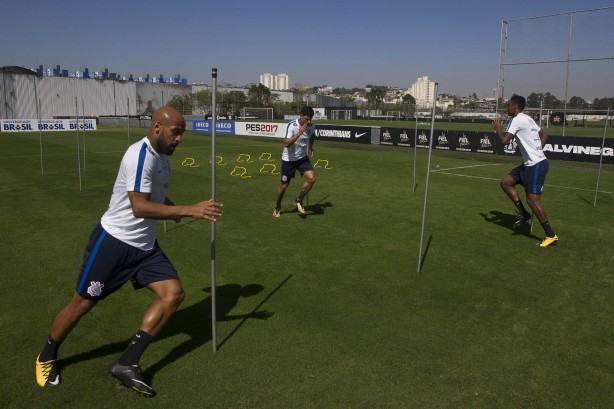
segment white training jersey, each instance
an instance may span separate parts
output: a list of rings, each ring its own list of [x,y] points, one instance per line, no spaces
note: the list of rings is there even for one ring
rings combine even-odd
[[[295,161],[306,157],[308,153],[309,141],[310,137],[314,134],[315,130],[313,123],[310,123],[302,134],[295,142],[295,143],[288,147],[284,147],[282,154],[282,161]],[[289,123],[286,129],[285,138],[289,138],[298,133],[300,126],[297,119]]]
[[[506,132],[515,136],[517,143],[522,155],[524,164],[527,166],[532,166],[546,159],[546,157],[542,149],[541,141],[539,135],[540,128],[531,117],[523,113],[519,113],[508,122]]]
[[[167,184],[170,178],[170,167],[168,157],[157,153],[151,145],[150,140],[146,137],[130,146],[123,156],[113,190],[108,209],[101,218],[102,227],[111,235],[127,244],[143,250],[149,250],[153,248],[156,238],[155,230],[156,220],[152,219],[137,218],[133,214],[128,192],[135,192],[150,193],[150,201],[161,204],[165,202]]]

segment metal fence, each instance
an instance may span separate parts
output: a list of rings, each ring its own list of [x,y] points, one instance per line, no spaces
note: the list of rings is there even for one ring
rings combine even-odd
[[[515,93],[527,97],[527,108],[548,111],[550,115],[557,113],[563,118],[561,122],[563,137],[566,128],[571,122],[568,115],[579,115],[585,120],[592,113],[600,116],[590,118],[604,122],[609,108],[614,108],[614,31],[611,26],[614,21],[614,6],[605,8],[577,11],[544,16],[502,21],[499,59],[497,112],[503,113],[504,109],[501,103]],[[574,118],[574,125],[578,125],[578,118]]]

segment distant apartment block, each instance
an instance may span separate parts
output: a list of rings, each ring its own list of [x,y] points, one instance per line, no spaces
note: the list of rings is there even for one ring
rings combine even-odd
[[[428,80],[428,76],[418,77],[417,81],[408,88],[407,92],[415,98],[416,104],[418,108],[432,108],[432,104],[434,95],[434,88],[435,82]]]
[[[289,90],[289,78],[288,74],[284,73],[275,74],[269,73],[264,73],[260,75],[260,84],[265,86],[272,90]]]

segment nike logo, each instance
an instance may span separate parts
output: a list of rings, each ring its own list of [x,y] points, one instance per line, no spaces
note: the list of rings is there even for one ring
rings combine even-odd
[[[54,385],[55,386],[59,384],[60,383],[60,379],[59,375],[56,375],[56,377],[54,381],[48,380],[48,382],[50,385]]]
[[[141,337],[140,334],[136,334],[136,338],[140,338]]]
[[[366,134],[366,132],[360,134],[356,133],[355,135],[355,138],[358,138]]]

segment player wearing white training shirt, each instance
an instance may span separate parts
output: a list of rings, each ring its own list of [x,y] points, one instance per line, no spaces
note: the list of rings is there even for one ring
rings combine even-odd
[[[166,188],[170,178],[170,168],[168,156],[158,154],[152,146],[147,137],[129,147],[122,160],[116,180],[108,209],[101,219],[101,225],[111,235],[127,244],[142,250],[149,250],[154,247],[156,219],[139,218],[134,216],[130,200],[127,191],[150,193],[149,201],[160,204],[164,203],[166,196]]]
[[[94,229],[84,252],[83,261],[75,292],[68,305],[57,314],[53,322],[47,342],[35,362],[37,384],[42,387],[58,386],[60,382],[60,374],[56,362],[59,348],[66,337],[82,318],[100,301],[112,294],[128,281],[132,282],[135,289],[146,287],[154,293],[156,297],[143,316],[139,329],[121,356],[108,367],[108,373],[132,389],[145,396],[152,396],[156,393],[145,381],[138,365],[141,355],[177,309],[185,296],[177,272],[156,241],[155,230],[156,220],[167,219],[178,221],[184,216],[215,221],[217,216],[221,216],[221,204],[209,200],[186,206],[175,206],[165,194],[170,175],[169,158],[180,143],[186,126],[183,116],[173,108],[163,107],[154,112],[148,134],[145,138],[129,147],[122,160],[108,209]]]
[[[540,200],[547,173],[549,168],[549,163],[543,151],[543,147],[548,138],[544,131],[538,126],[532,118],[522,112],[527,104],[525,98],[514,94],[507,103],[508,114],[512,117],[505,132],[503,132],[503,125],[499,119],[493,120],[493,126],[502,144],[507,145],[515,137],[523,158],[523,163],[514,169],[502,179],[500,184],[503,190],[516,206],[518,214],[513,226],[515,229],[531,218],[531,214],[523,206],[515,186],[520,183],[525,189],[527,202],[544,229],[546,236],[539,246],[546,247],[556,243],[559,239],[549,224],[546,212]]]
[[[281,182],[277,189],[276,204],[273,213],[274,217],[281,217],[281,204],[284,194],[296,172],[298,170],[305,180],[297,197],[294,202],[294,204],[300,214],[304,216],[305,212],[303,204],[303,199],[311,189],[316,179],[315,171],[308,157],[308,151],[313,156],[313,144],[315,136],[315,128],[311,121],[314,115],[314,110],[310,106],[306,106],[301,109],[300,114],[298,119],[291,122],[287,126],[282,157]]]

